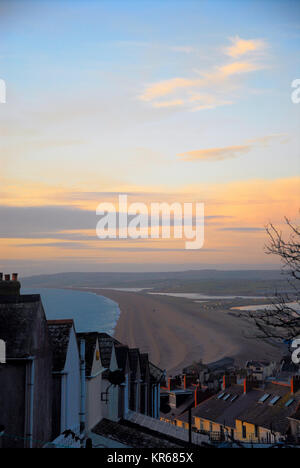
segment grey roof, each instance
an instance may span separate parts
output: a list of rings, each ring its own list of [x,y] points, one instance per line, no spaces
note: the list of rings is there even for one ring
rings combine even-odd
[[[243,386],[239,385],[235,385],[225,390],[228,393],[239,396],[233,403],[230,398],[226,402],[222,399],[218,399],[218,397],[223,391],[205,401],[196,407],[193,412],[193,416],[220,423],[233,428],[235,427],[235,421],[243,410],[247,408],[252,402],[258,399],[256,394],[252,391],[245,395],[243,393]]]
[[[109,335],[105,333],[98,333],[98,338],[99,342],[100,352],[102,363],[105,368],[109,368],[110,364],[112,350],[113,344],[121,344],[119,341]]]
[[[48,327],[50,335],[51,342],[53,354],[53,371],[60,372],[64,369],[65,365],[70,336],[71,329],[74,325],[72,318],[67,320],[54,320],[48,321]]]
[[[104,418],[93,430],[93,432],[100,435],[122,443],[134,448],[174,448],[182,446],[182,441],[177,440],[169,436],[158,433],[151,430],[124,420],[117,422],[110,421]]]
[[[148,353],[142,353],[141,355],[140,353],[140,357],[141,375],[143,380],[145,380],[149,373],[149,357]]]
[[[139,348],[130,349],[125,345],[121,343],[116,339],[106,333],[98,333],[98,337],[102,364],[107,370],[110,365],[112,351],[113,345],[115,345],[117,361],[120,368],[123,368],[125,356],[125,347],[129,357],[130,365],[130,369],[133,373],[133,379],[136,375],[137,367],[140,357]],[[157,383],[161,383],[164,379],[165,375],[163,371],[153,364],[148,361],[150,376],[152,381]],[[145,371],[147,367],[147,355],[144,355],[143,359],[144,367]],[[107,371],[102,374],[105,379],[107,376]],[[120,348],[119,352],[116,348]]]
[[[151,362],[149,360],[149,369],[152,382],[153,381],[156,383],[161,383],[164,381],[165,377],[165,372],[156,366]]]
[[[132,380],[136,380],[140,357],[139,354],[139,349],[135,348],[131,349],[129,349],[129,361],[131,374],[131,378]]]
[[[36,328],[41,321],[46,321],[41,299],[39,295],[30,295],[26,296],[19,296],[17,300],[6,297],[0,297],[0,338],[6,342],[6,352],[8,358],[24,358],[34,356],[37,352]]]
[[[262,388],[254,388],[244,395],[242,385],[234,385],[221,392],[197,406],[193,412],[193,416],[208,420],[234,428],[236,419],[254,424],[283,434],[287,431],[289,423],[287,418],[294,413],[297,405],[297,401],[300,401],[300,392],[293,396],[297,400],[288,407],[284,405],[292,397],[289,387],[277,384],[269,384]],[[269,404],[272,398],[277,395],[282,397],[274,406]],[[222,393],[227,393],[231,395],[226,401],[217,397]],[[264,403],[259,402],[260,398],[267,393],[271,395]],[[233,395],[238,395],[237,399],[231,402]]]
[[[186,399],[178,406],[176,407],[171,407],[170,405],[170,411],[167,413],[161,413],[161,417],[165,418],[166,419],[174,420],[178,419],[182,421],[185,420],[180,416],[182,415],[191,408],[194,407],[194,394],[190,394],[192,395],[187,395]]]
[[[84,333],[77,333],[77,336],[78,346],[80,346],[80,340],[83,339],[85,340],[85,358],[86,372],[86,376],[90,376],[91,375],[94,358],[97,343],[98,337],[98,333],[96,332],[88,332]]]
[[[289,427],[289,422],[288,417],[292,416],[295,412],[297,405],[300,401],[300,390],[294,396],[290,392],[290,388],[283,385],[271,384],[258,392],[258,399],[267,393],[271,394],[267,401],[263,404],[257,402],[257,400],[240,414],[240,419],[274,431],[284,434],[286,433]],[[272,398],[278,395],[282,398],[273,406],[269,404]],[[286,403],[292,398],[296,399],[290,406],[286,407]]]
[[[116,345],[115,349],[116,353],[116,357],[118,365],[118,368],[123,371],[125,370],[126,365],[127,361],[128,353],[129,350],[127,346],[117,345]]]

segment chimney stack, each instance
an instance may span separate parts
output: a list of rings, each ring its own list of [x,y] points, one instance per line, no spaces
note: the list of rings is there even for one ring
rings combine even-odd
[[[191,387],[191,385],[196,384],[198,379],[197,375],[188,375],[184,374],[183,377],[183,381],[182,383],[185,390]]]
[[[232,385],[237,384],[237,376],[235,375],[226,375],[226,373],[223,377],[223,391]]]
[[[7,297],[8,296],[17,298],[20,294],[21,285],[19,281],[18,280],[18,274],[13,272],[12,276],[12,280],[10,274],[5,274],[4,277],[4,282],[3,279],[3,273],[1,273],[0,276],[0,297],[3,296]]]
[[[291,393],[293,394],[298,393],[296,392],[300,390],[300,375],[294,375],[291,380]]]
[[[171,391],[175,389],[176,387],[176,379],[170,377],[168,380],[168,390]]]
[[[257,380],[251,377],[246,377],[244,381],[244,394],[249,393],[257,384]]]
[[[194,393],[194,397],[195,407],[197,407],[199,403],[200,405],[201,399],[201,386],[199,383],[195,389]]]

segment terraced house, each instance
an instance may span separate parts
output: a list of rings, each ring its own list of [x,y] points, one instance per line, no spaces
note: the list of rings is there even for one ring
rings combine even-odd
[[[20,295],[21,286],[15,273],[12,279],[6,274],[4,281],[0,273],[0,335],[5,343],[6,359],[0,365],[0,446],[16,448],[53,447],[80,447],[82,442],[101,421],[118,423],[139,414],[155,418],[159,418],[160,394],[160,385],[164,378],[164,372],[149,361],[148,354],[141,354],[139,349],[131,349],[106,333],[91,332],[87,333],[76,333],[73,319],[47,320],[40,295]]]
[[[221,440],[235,440],[243,442],[262,443],[269,444],[287,440],[299,443],[300,435],[297,431],[299,426],[300,384],[300,375],[294,375],[289,382],[275,381],[270,381],[264,384],[259,384],[257,380],[246,378],[243,385],[235,384],[230,384],[217,394],[201,404],[193,411],[194,425],[197,430],[209,433],[212,439]],[[294,421],[293,429],[290,420]]]

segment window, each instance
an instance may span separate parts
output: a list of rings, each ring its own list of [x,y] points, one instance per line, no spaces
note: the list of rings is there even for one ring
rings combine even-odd
[[[239,395],[234,395],[231,400],[231,402],[233,402],[237,399]]]
[[[255,437],[258,438],[259,436],[258,426],[256,424],[255,426]]]
[[[230,395],[231,394],[226,394],[223,399],[225,401],[227,401],[229,399]]]
[[[224,392],[220,394],[220,396],[219,394],[217,398],[220,399],[222,399],[225,394]]]
[[[247,430],[245,425],[243,425],[242,428],[242,437],[245,439],[247,436]]]
[[[285,405],[287,407],[289,407],[295,400],[296,399],[292,398],[290,400],[289,399]]]
[[[265,394],[260,398],[259,402],[264,403],[270,396],[270,394]]]
[[[204,428],[204,424],[203,420],[200,420],[200,430],[202,430],[203,432]]]
[[[210,432],[213,432],[213,425],[211,421],[210,423],[210,427],[209,425],[210,429]]]
[[[273,406],[279,401],[281,397],[279,396],[275,396],[270,402],[269,404]]]

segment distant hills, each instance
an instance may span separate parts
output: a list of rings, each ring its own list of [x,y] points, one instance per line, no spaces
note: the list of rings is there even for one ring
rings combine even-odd
[[[276,291],[285,291],[289,289],[285,276],[278,270],[241,270],[231,271],[209,270],[193,270],[176,272],[138,273],[105,273],[101,272],[97,273],[77,272],[34,276],[22,278],[22,287],[38,287],[63,288],[68,287],[107,288],[112,288],[116,287],[125,288],[150,288],[156,291],[181,292],[197,292],[206,294],[263,295],[272,295]]]

